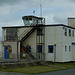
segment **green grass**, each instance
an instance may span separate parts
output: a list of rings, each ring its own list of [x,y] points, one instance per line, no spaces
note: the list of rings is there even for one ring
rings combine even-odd
[[[23,73],[32,74],[44,73],[49,72],[55,71],[68,69],[73,68],[75,68],[75,63],[65,63],[61,64],[52,64],[49,66],[36,66],[28,67],[18,68],[8,69],[4,69],[0,67],[0,71],[13,72]]]

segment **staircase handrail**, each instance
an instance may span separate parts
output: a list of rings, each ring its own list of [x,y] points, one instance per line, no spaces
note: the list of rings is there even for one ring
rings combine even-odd
[[[27,45],[26,48],[30,51],[32,51],[28,53],[31,53],[36,59],[35,55],[36,56],[35,52],[31,52],[33,51],[32,47],[31,50]]]
[[[30,30],[34,27],[30,27],[26,29],[18,38],[18,40],[21,40]],[[34,26],[38,24],[38,20],[36,20],[35,22],[34,20],[34,24],[33,22]]]
[[[30,27],[26,29],[25,29],[23,33],[22,31],[22,33],[18,38],[18,40],[21,40],[30,30],[34,27]]]

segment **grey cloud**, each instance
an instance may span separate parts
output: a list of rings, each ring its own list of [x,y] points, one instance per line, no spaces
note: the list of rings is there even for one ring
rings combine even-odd
[[[71,1],[71,2],[75,2],[75,0],[69,0],[69,1]],[[67,0],[68,1],[68,0]]]
[[[14,4],[22,0],[0,0],[0,5],[7,4]]]
[[[67,17],[61,14],[62,15],[54,15],[53,18],[54,22],[55,20],[55,23],[66,24],[67,26]]]

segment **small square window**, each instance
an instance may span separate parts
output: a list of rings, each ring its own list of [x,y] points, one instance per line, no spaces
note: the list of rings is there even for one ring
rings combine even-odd
[[[37,35],[43,35],[43,29],[42,28],[38,28],[37,31]]]
[[[74,37],[74,29],[72,32],[72,36]]]
[[[48,53],[53,53],[53,45],[48,45]]]
[[[42,53],[42,45],[37,45],[37,51],[38,53]]]
[[[71,46],[69,46],[69,53],[71,50]]]
[[[65,27],[65,36],[67,36],[67,29]]]
[[[67,46],[65,46],[65,53],[67,50]]]
[[[69,35],[71,38],[71,30],[69,28]]]

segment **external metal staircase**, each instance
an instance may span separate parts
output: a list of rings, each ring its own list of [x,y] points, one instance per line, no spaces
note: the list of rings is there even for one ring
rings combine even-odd
[[[33,32],[37,29],[37,26],[32,26],[34,27],[30,27],[27,29],[21,34],[21,37],[20,40],[21,38],[20,42],[24,42]]]
[[[24,41],[36,30],[38,26],[32,26],[34,27],[30,27],[25,30],[20,36],[19,38],[20,42],[21,49],[22,47],[26,53],[34,60],[36,59],[34,55],[30,52],[30,49],[26,46],[25,48],[24,43]]]

